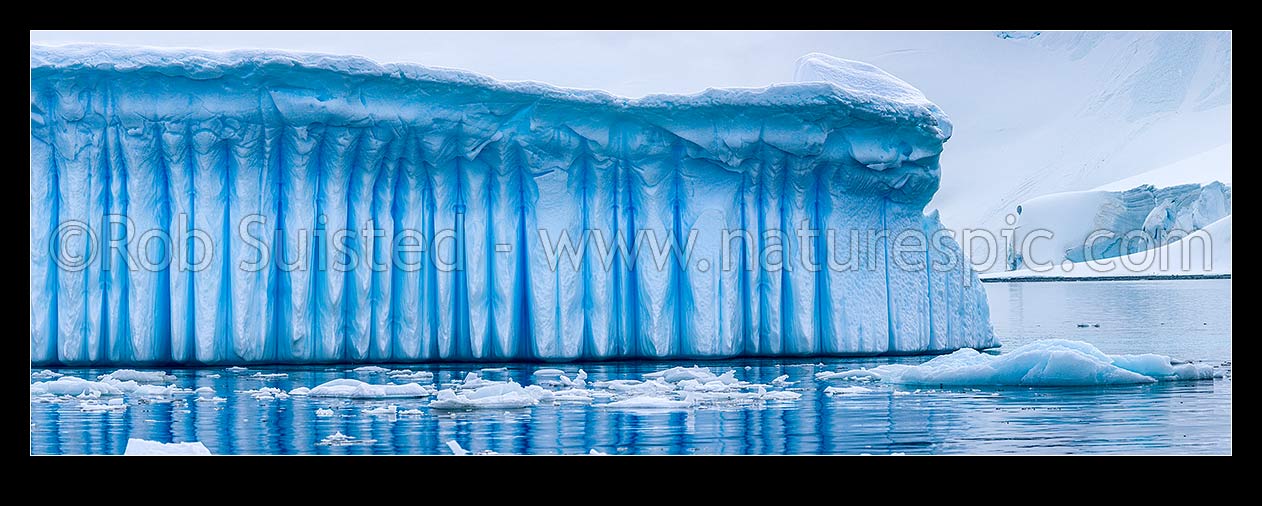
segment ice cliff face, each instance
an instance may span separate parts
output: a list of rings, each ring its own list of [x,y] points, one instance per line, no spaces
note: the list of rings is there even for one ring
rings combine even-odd
[[[471,73],[403,65],[379,65],[359,58],[252,51],[223,53],[99,47],[31,47],[30,285],[31,360],[37,364],[219,363],[463,360],[556,360],[774,355],[917,353],[996,345],[983,292],[954,241],[937,235],[939,220],[921,213],[939,185],[938,157],[951,128],[945,115],[913,88],[871,65],[816,59],[812,82],[753,89],[714,89],[692,96],[652,96],[634,100],[531,83],[501,83]],[[932,236],[932,247],[908,254],[890,243],[903,230]],[[567,239],[577,249],[556,259],[556,244]],[[663,263],[656,253],[664,246],[677,254]],[[853,256],[858,267],[835,268]],[[750,233],[725,241],[728,230]]]

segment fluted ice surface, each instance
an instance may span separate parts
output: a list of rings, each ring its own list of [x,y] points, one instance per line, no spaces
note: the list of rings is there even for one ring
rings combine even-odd
[[[756,89],[711,89],[696,95],[629,99],[532,83],[503,83],[465,72],[406,65],[379,65],[361,58],[254,51],[221,53],[93,46],[31,47],[30,344],[34,364],[397,362],[435,360],[556,360],[836,354],[920,353],[995,345],[984,293],[935,215],[922,215],[939,182],[938,158],[951,127],[945,115],[913,88],[874,67],[813,54],[799,62],[799,83]],[[890,246],[902,231],[921,231],[933,246],[912,254]],[[578,249],[557,259],[558,244],[566,239]],[[664,262],[655,253],[662,247],[676,249]]]

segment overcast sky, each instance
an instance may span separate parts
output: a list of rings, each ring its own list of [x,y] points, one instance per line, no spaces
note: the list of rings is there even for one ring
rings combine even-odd
[[[791,80],[795,60],[806,53],[819,52],[880,64],[889,57],[897,55],[900,47],[925,47],[923,38],[977,40],[979,33],[906,32],[634,31],[504,31],[470,32],[418,31],[408,32],[374,31],[32,31],[31,43],[55,45],[88,42],[213,49],[265,48],[361,55],[382,63],[401,62],[468,69],[503,80],[536,80],[567,87],[604,89],[625,96],[636,97],[651,93],[690,93],[714,86],[761,86]]]

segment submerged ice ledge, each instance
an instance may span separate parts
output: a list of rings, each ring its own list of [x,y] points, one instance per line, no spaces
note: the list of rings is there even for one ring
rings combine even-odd
[[[949,237],[910,257],[949,268],[907,268],[889,239],[909,230],[930,238],[942,225],[922,210],[939,185],[938,157],[951,129],[945,114],[911,86],[869,65],[812,54],[799,62],[799,78],[814,81],[752,89],[713,89],[694,95],[633,99],[531,83],[500,83],[472,73],[407,65],[379,65],[360,58],[253,51],[221,53],[92,46],[31,47],[31,353],[34,364],[395,362],[437,360],[556,360],[937,352],[996,346],[981,285]],[[695,248],[684,262],[656,262],[647,247],[551,262],[542,237],[584,238],[594,231],[610,241],[646,231],[678,247],[695,234]],[[719,269],[724,231],[750,232],[732,269]],[[401,269],[395,260],[411,254],[398,239],[410,234],[451,260],[421,255]],[[178,261],[160,264],[166,249],[143,240],[151,230],[168,236]],[[863,259],[857,269],[809,268],[855,256]],[[346,270],[316,267],[352,257],[363,259]],[[67,225],[84,224],[97,235],[67,236]],[[71,268],[51,253],[88,260]],[[310,260],[306,268],[286,267],[296,257]],[[126,226],[101,226],[121,217]],[[363,232],[336,238],[335,230]]]

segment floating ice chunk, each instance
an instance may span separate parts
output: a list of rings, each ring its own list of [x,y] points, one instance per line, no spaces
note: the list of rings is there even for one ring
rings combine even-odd
[[[41,371],[30,374],[33,379],[51,379],[58,378],[64,376],[62,373],[59,373],[46,369]]]
[[[359,374],[375,374],[386,373],[390,370],[383,367],[377,366],[363,366],[352,369],[352,372]]]
[[[673,391],[675,387],[661,378],[651,381],[625,380],[618,380],[598,381],[593,383],[593,387],[611,390],[621,394],[631,394],[635,395],[661,393],[669,392]]]
[[[98,401],[84,401],[79,404],[80,411],[85,412],[120,412],[124,411],[128,408],[119,397],[103,403]]]
[[[454,440],[450,440],[445,443],[451,450],[454,455],[461,456],[468,455],[470,452],[459,445],[459,443]]]
[[[433,373],[426,371],[398,370],[392,370],[386,374],[390,379],[397,381],[431,381],[434,377]]]
[[[507,381],[488,380],[480,377],[478,373],[468,372],[464,379],[457,383],[455,386],[464,390],[481,388],[486,386],[506,384]]]
[[[362,410],[363,414],[392,417],[397,416],[398,412],[397,405],[391,404],[390,405]]]
[[[199,397],[194,400],[201,402],[226,402],[226,398],[220,397]]]
[[[549,402],[554,400],[554,393],[538,385],[530,385],[523,388],[526,394],[539,401]]]
[[[198,388],[194,390],[194,394],[195,393],[202,396],[209,396],[215,394],[215,390],[212,388],[207,386],[203,386]]]
[[[410,417],[422,416],[424,413],[422,410],[413,408],[414,409],[408,409],[397,412],[399,416]]]
[[[373,439],[358,439],[354,437],[343,434],[338,431],[333,434],[321,440],[317,445],[326,446],[342,446],[365,445],[370,445],[377,441]]]
[[[252,378],[266,380],[288,378],[288,373],[267,373],[257,372],[249,376]]]
[[[771,391],[759,394],[761,399],[771,401],[794,401],[801,398],[802,394],[796,392],[786,391]]]
[[[558,380],[560,381],[562,385],[572,388],[586,388],[586,380],[588,376],[584,369],[580,369],[576,376],[573,380],[564,375],[559,376]]]
[[[245,372],[249,370],[248,368],[240,366],[233,366],[231,367],[225,368],[225,370],[230,372],[237,373]]]
[[[124,455],[164,455],[195,456],[212,455],[210,451],[200,442],[163,443],[135,438],[130,438],[124,451]]]
[[[205,377],[211,379],[216,379],[221,378],[221,374],[212,373],[210,374],[206,374]]]
[[[315,411],[316,417],[332,417],[336,415],[335,411],[331,409],[324,408],[320,408]]]
[[[841,387],[829,386],[824,389],[824,393],[827,395],[835,395],[858,394],[875,392],[875,390],[858,386],[853,386]]]
[[[163,371],[138,371],[130,369],[122,369],[107,374],[98,376],[98,380],[104,381],[108,380],[123,381],[134,381],[138,383],[151,383],[156,384],[174,382],[178,378]]]
[[[539,401],[518,383],[510,381],[503,383],[483,386],[472,390],[463,390],[459,393],[452,389],[445,389],[438,391],[436,399],[429,404],[430,409],[504,409],[523,408],[537,405]]]
[[[661,379],[667,382],[673,383],[688,379],[708,381],[717,377],[708,369],[696,366],[690,368],[676,367],[652,373],[643,374],[644,379]]]
[[[310,388],[306,387],[298,387],[289,391],[289,395],[294,396],[306,396],[310,394]]]
[[[108,383],[91,381],[80,378],[68,376],[64,376],[53,381],[32,383],[30,387],[30,394],[34,396],[47,394],[60,395],[120,395],[124,392],[116,386]]]
[[[125,389],[126,393],[139,396],[168,396],[188,394],[194,393],[188,389],[171,386],[163,386],[146,384],[144,385],[137,385],[133,388]]]
[[[1217,376],[1212,366],[1205,364],[1175,364],[1169,357],[1151,354],[1137,355],[1107,355],[1089,343],[1059,339],[1050,339],[1033,342],[1001,355],[989,355],[968,348],[937,357],[919,365],[888,364],[865,370],[844,371],[830,375],[824,379],[870,377],[891,383],[915,385],[1072,386],[1139,384],[1188,379],[1210,379]]]
[[[533,372],[532,375],[538,377],[550,377],[552,378],[559,377],[565,374],[564,370],[552,368],[542,368],[544,369],[539,369]]]
[[[782,388],[793,384],[794,382],[787,381],[789,377],[786,373],[785,375],[781,375],[772,380],[771,385]]]
[[[431,391],[416,383],[411,383],[400,385],[374,385],[352,379],[336,379],[310,389],[308,395],[312,397],[330,397],[360,399],[424,397],[431,395]]]
[[[601,407],[613,409],[680,409],[689,408],[694,405],[694,401],[690,400],[674,400],[669,398],[646,395],[637,396],[601,405]]]
[[[606,456],[610,454],[598,450],[594,448],[593,448],[589,450],[589,455],[593,455]]]

